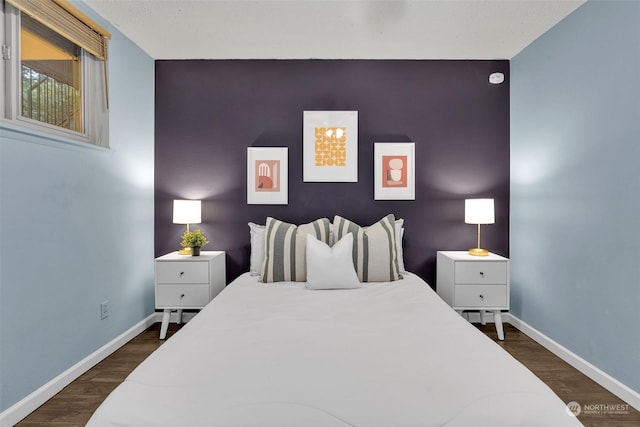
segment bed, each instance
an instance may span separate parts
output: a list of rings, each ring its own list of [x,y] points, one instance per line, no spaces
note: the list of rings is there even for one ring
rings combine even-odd
[[[328,427],[361,426],[577,426],[581,424],[567,412],[564,403],[541,381],[512,357],[447,306],[423,280],[411,273],[404,273],[402,280],[370,283],[348,290],[309,290],[300,282],[261,283],[258,277],[245,273],[234,281],[195,317],[130,374],[102,404],[87,424],[91,427],[114,426],[324,426]]]

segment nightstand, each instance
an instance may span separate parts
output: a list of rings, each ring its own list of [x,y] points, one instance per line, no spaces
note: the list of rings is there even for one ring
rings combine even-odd
[[[492,253],[487,256],[470,256],[467,251],[437,251],[437,293],[448,304],[460,314],[466,310],[480,311],[481,323],[485,323],[484,317],[485,311],[493,311],[498,339],[504,340],[504,334],[502,322],[501,311],[509,309],[510,294],[509,259]]]
[[[160,334],[160,339],[165,339],[171,311],[178,310],[178,323],[181,323],[182,309],[201,309],[223,290],[226,284],[225,251],[202,251],[200,256],[186,256],[173,252],[155,259],[155,295],[156,309],[164,309]]]

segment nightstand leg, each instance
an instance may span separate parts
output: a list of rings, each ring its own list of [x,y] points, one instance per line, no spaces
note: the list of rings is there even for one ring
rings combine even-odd
[[[469,321],[469,313],[463,310],[456,310],[457,313],[466,320]]]
[[[479,314],[480,316],[480,321],[481,325],[485,325],[486,323],[485,312],[484,310],[480,310]]]
[[[177,324],[181,324],[182,323],[182,319],[183,311],[182,309],[178,309],[177,312]]]
[[[170,316],[171,310],[169,309],[165,309],[163,313],[161,328],[160,333],[160,339],[165,339],[168,327]]]
[[[494,317],[494,321],[497,333],[498,339],[500,340],[504,340],[504,333],[501,315],[501,311],[499,310],[495,310],[493,311]]]

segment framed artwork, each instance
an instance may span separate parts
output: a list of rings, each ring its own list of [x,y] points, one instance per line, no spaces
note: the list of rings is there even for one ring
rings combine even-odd
[[[303,111],[303,182],[358,182],[358,111]]]
[[[247,204],[288,204],[288,147],[247,147]]]
[[[415,200],[415,144],[411,142],[406,143],[375,143],[374,148],[374,171],[375,175],[374,188],[374,200]]]

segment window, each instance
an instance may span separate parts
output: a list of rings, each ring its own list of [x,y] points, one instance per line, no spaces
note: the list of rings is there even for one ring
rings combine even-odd
[[[6,97],[2,114],[5,120],[20,126],[77,141],[108,148],[108,103],[106,73],[106,40],[109,34],[87,18],[65,0],[4,0],[2,18],[6,24],[6,32],[3,36],[3,58],[5,62],[3,73],[6,91]]]
[[[21,77],[21,116],[78,132],[83,132],[82,111],[82,86],[81,77],[82,73],[81,48],[25,14],[21,18],[20,45]]]

